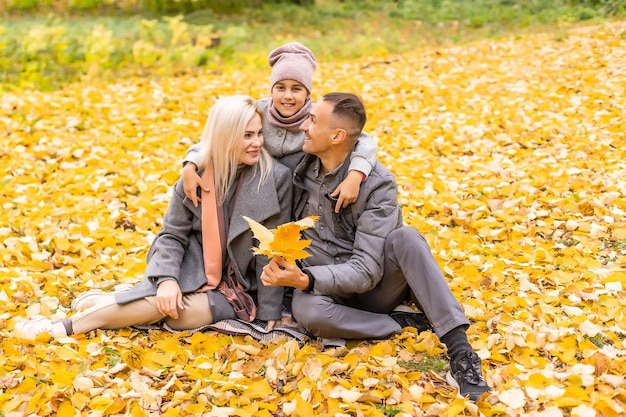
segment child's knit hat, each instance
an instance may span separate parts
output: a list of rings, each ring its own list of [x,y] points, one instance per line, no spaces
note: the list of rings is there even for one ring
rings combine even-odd
[[[316,60],[311,50],[302,44],[297,42],[292,42],[281,46],[271,51],[268,57],[269,64],[272,68],[270,80],[270,91],[275,83],[284,80],[295,80],[302,84],[310,93],[312,88],[312,79],[314,70],[316,67]]]

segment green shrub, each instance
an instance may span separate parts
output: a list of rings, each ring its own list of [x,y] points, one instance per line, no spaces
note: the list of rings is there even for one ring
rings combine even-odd
[[[8,0],[6,9],[0,9],[6,12],[30,12],[47,13],[51,12],[60,13],[74,12],[76,13],[109,11],[136,12],[140,11],[142,2],[147,0]]]
[[[239,13],[247,8],[254,7],[258,7],[263,3],[259,0],[143,0],[142,6],[144,11],[167,14],[188,14],[200,10],[211,10],[216,13]]]
[[[591,19],[600,19],[610,13],[626,17],[626,0],[402,0],[395,2],[380,0],[350,1],[318,0],[313,8],[296,5],[311,2],[286,0],[280,4],[255,0],[39,0],[9,0],[7,5],[20,13],[0,23],[0,88],[52,88],[85,76],[120,77],[150,73],[171,75],[200,69],[223,70],[225,66],[267,66],[267,49],[292,40],[302,41],[313,49],[320,60],[340,60],[360,57],[363,51],[381,56],[401,52],[428,44],[467,41],[481,37],[521,32],[526,28],[556,24],[563,30],[563,25]],[[89,8],[133,11],[145,7],[165,11],[172,10],[175,5],[195,10],[187,15],[176,14],[160,16],[156,13],[108,16],[102,17],[89,15]],[[80,8],[87,17],[67,15]],[[58,14],[48,13],[46,8],[55,8]],[[223,13],[230,10],[241,10],[237,13]],[[262,3],[259,7],[245,7]],[[29,16],[28,8],[35,8]],[[216,7],[217,11],[203,7]]]
[[[576,5],[585,6],[592,10],[602,10],[603,15],[610,16],[623,15],[626,11],[626,0],[571,0],[571,4]]]
[[[104,0],[71,0],[70,5],[71,9],[84,10],[92,10],[96,9],[104,4]]]
[[[8,9],[10,10],[13,8],[17,10],[23,10],[21,11],[31,10],[35,10],[38,6],[39,1],[37,0],[9,0],[8,3]]]

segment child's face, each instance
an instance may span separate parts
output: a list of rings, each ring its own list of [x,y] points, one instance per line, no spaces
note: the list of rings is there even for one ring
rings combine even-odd
[[[282,80],[274,84],[271,92],[274,106],[283,117],[290,117],[303,107],[309,94],[306,88],[298,82],[293,80]]]

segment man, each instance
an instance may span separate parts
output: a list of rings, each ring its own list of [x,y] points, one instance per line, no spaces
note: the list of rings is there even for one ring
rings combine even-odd
[[[447,380],[464,397],[476,400],[490,389],[483,378],[480,359],[469,344],[466,333],[469,322],[450,290],[425,240],[415,229],[403,226],[401,208],[398,202],[395,177],[378,162],[363,184],[356,202],[336,213],[334,200],[328,195],[347,175],[349,157],[366,122],[366,113],[362,102],[356,95],[345,93],[329,93],[317,103],[301,127],[305,134],[303,150],[306,154],[294,172],[294,217],[299,218],[312,215],[319,216],[316,227],[303,231],[304,238],[311,240],[310,255],[298,266],[275,257],[265,268],[261,277],[265,285],[289,286],[295,288],[292,303],[293,316],[301,324],[319,337],[334,338],[384,338],[401,331],[403,327],[412,326],[420,330],[433,329],[446,346],[451,362]],[[423,314],[401,303],[412,298]]]

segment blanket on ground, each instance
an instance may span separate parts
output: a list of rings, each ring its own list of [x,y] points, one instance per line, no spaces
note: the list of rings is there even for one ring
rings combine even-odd
[[[185,331],[191,334],[200,331],[214,331],[231,335],[248,335],[259,341],[270,341],[281,336],[289,338],[293,338],[301,342],[319,343],[325,348],[338,347],[345,346],[345,339],[326,339],[317,337],[297,323],[287,324],[282,324],[270,331],[266,330],[267,322],[259,320],[248,322],[237,319],[225,319],[212,324]],[[149,325],[137,325],[132,327],[141,330],[166,330],[172,332],[179,332],[171,328],[164,323],[156,323]]]

